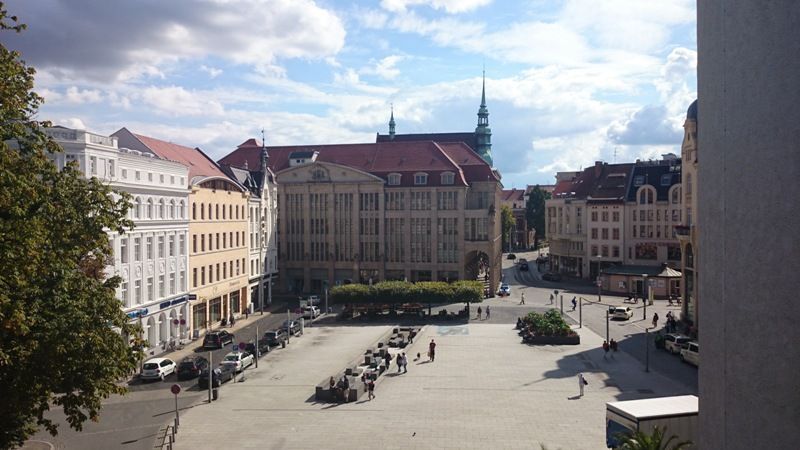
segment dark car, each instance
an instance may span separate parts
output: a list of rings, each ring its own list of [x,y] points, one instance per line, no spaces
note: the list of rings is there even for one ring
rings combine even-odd
[[[292,335],[295,335],[300,332],[300,324],[297,322],[293,320],[285,320],[282,325],[282,329],[285,330]]]
[[[235,365],[229,364],[222,364],[213,370],[213,374],[212,376],[213,380],[212,387],[219,387],[221,384],[231,380],[234,378],[236,368]],[[209,385],[209,372],[207,368],[198,376],[198,387],[201,389],[208,389]]]
[[[264,339],[270,347],[279,346],[287,341],[287,335],[284,329],[278,329],[276,330],[269,331],[264,334]]]
[[[177,376],[178,380],[190,379],[199,376],[203,370],[207,370],[209,364],[207,359],[201,356],[190,356],[180,362],[177,369]]]
[[[542,278],[543,280],[552,281],[561,281],[562,277],[559,273],[552,272],[548,272],[544,274],[543,273]]]
[[[211,332],[205,335],[203,342],[203,348],[222,348],[229,343],[233,343],[234,339],[234,335],[224,330],[219,331]]]
[[[516,255],[514,253],[510,253],[507,255],[507,259],[512,260],[516,259]]]
[[[270,349],[270,345],[269,341],[265,338],[258,339],[257,348],[255,342],[251,341],[247,343],[245,347],[245,351],[257,357],[268,353]],[[255,351],[258,350],[258,353]]]
[[[520,271],[529,271],[528,261],[524,258],[521,258],[517,260],[517,263],[519,266]]]

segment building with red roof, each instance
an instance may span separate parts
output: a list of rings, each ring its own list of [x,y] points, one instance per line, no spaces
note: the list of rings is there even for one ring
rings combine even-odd
[[[278,255],[281,281],[276,285],[282,292],[305,293],[322,293],[325,288],[341,283],[358,282],[366,283],[392,279],[413,281],[475,279],[483,267],[490,267],[490,288],[492,292],[498,287],[501,273],[500,222],[501,185],[499,174],[479,155],[463,142],[438,142],[430,140],[400,140],[374,143],[267,147],[269,169],[274,172],[278,188],[279,246]],[[239,168],[258,166],[262,147],[256,139],[249,139],[219,161],[220,166]]]
[[[248,267],[248,206],[250,194],[248,189],[229,176],[210,158],[201,150],[133,133],[125,127],[111,135],[118,139],[119,146],[145,153],[153,154],[162,159],[180,163],[188,168],[189,208],[189,228],[188,244],[190,308],[187,320],[188,329],[196,337],[219,325],[222,319],[229,320],[244,313],[250,306]],[[141,266],[136,270],[152,272],[153,267]]]

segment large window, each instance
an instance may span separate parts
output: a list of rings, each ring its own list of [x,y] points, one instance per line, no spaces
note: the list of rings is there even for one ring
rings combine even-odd
[[[121,238],[120,241],[120,259],[123,264],[128,262],[128,239],[126,238]]]
[[[402,184],[401,183],[401,179],[402,175],[398,173],[392,173],[388,175],[388,184],[393,186]]]
[[[415,173],[414,178],[414,184],[417,185],[425,185],[427,184],[428,174],[426,173]]]
[[[441,184],[444,185],[450,185],[454,184],[455,176],[456,175],[452,172],[445,172],[441,174]]]

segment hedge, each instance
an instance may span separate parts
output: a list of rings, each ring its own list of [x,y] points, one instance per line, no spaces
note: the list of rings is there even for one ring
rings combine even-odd
[[[333,287],[330,292],[331,301],[336,304],[359,304],[382,303],[397,304],[414,302],[429,304],[464,303],[478,303],[483,301],[483,284],[477,281],[457,281],[452,283],[440,282],[422,282],[414,283],[402,281],[383,281],[372,285],[352,284]]]
[[[576,334],[565,321],[558,310],[554,309],[550,309],[546,313],[542,314],[534,312],[529,313],[523,320],[527,326],[530,326],[535,336],[570,336]]]

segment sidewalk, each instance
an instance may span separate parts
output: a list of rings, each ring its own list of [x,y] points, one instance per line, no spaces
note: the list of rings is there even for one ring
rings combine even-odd
[[[511,324],[469,324],[449,326],[428,325],[405,351],[409,358],[408,373],[397,375],[394,363],[388,374],[380,377],[376,387],[376,399],[346,404],[320,404],[313,402],[314,386],[329,372],[338,370],[384,331],[387,327],[356,326],[314,327],[285,351],[271,353],[259,369],[248,372],[247,381],[225,388],[221,400],[210,405],[202,404],[183,412],[176,448],[294,448],[321,449],[380,448],[463,449],[504,448],[537,449],[541,443],[552,449],[605,449],[605,403],[611,401],[682,394],[684,387],[656,373],[645,373],[638,361],[621,352],[605,360],[600,346],[603,338],[587,329],[578,330],[583,342],[577,346],[530,346],[522,344]],[[583,372],[589,383],[584,397],[578,397],[577,373]],[[427,363],[427,348],[431,339],[436,339],[436,362]],[[421,360],[414,360],[419,351]]]

